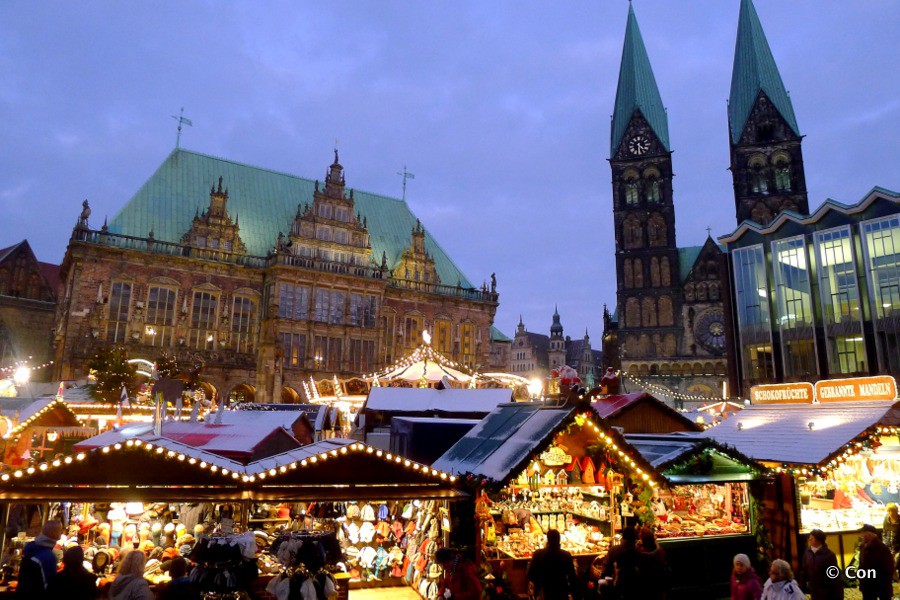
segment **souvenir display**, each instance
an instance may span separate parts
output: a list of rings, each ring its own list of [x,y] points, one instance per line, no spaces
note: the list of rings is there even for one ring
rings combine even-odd
[[[701,484],[676,486],[669,489],[660,489],[656,498],[651,501],[655,517],[657,538],[668,538],[702,536],[744,534],[750,532],[749,517],[748,492],[746,483],[727,483],[723,484]]]
[[[900,464],[896,453],[899,448],[896,437],[883,436],[879,446],[849,457],[824,475],[811,474],[797,478],[798,495],[801,509],[801,531],[806,532],[817,528],[827,532],[856,531],[864,524],[881,525],[886,515],[886,505],[891,502],[900,503]]]

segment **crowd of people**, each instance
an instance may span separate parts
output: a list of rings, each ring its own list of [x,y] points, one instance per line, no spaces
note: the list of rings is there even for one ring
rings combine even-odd
[[[148,554],[140,549],[123,549],[116,570],[116,576],[107,589],[100,590],[97,575],[87,568],[85,550],[82,546],[74,542],[63,550],[59,545],[63,532],[62,524],[57,520],[50,520],[43,525],[41,533],[23,549],[16,590],[17,597],[32,600],[50,600],[62,598],[69,600],[93,600],[102,596],[114,600],[199,600],[201,596],[187,577],[188,564],[186,559],[177,555],[164,563],[164,569],[169,571],[170,581],[155,594],[144,576],[148,558]]]

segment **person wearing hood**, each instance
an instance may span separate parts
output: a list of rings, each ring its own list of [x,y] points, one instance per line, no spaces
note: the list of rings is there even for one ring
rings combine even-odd
[[[84,567],[85,554],[81,546],[76,545],[67,549],[63,556],[63,569],[54,575],[48,586],[47,592],[48,598],[65,598],[69,600],[93,600],[97,597],[98,591],[96,580],[97,578]]]
[[[762,584],[759,577],[754,569],[752,568],[750,558],[745,554],[737,554],[732,561],[734,566],[730,582],[731,596],[731,600],[760,600],[762,593]]]
[[[25,545],[20,568],[17,591],[17,596],[31,600],[41,600],[48,597],[47,592],[47,587],[57,570],[57,558],[54,549],[62,535],[62,524],[57,520],[50,520],[45,523],[40,534],[31,542]]]
[[[806,596],[794,578],[794,575],[790,566],[785,560],[777,559],[772,562],[769,570],[770,576],[763,587],[762,600],[806,600]]]
[[[892,586],[894,567],[893,555],[890,550],[884,543],[877,529],[872,524],[864,524],[860,531],[861,543],[859,553],[859,563],[857,573],[861,575],[873,570],[876,577],[859,578],[859,588],[862,594],[863,600],[890,600],[893,594]]]
[[[838,568],[836,555],[830,550],[825,542],[826,536],[822,530],[814,529],[810,533],[808,539],[808,546],[804,555],[801,573],[801,578],[810,594],[812,600],[840,600],[844,598],[843,583],[839,577],[829,576],[829,568],[833,571]]]
[[[146,557],[143,552],[133,551],[128,553],[119,565],[116,578],[110,587],[110,600],[155,600],[155,597],[149,586],[149,582],[143,576],[146,563]]]

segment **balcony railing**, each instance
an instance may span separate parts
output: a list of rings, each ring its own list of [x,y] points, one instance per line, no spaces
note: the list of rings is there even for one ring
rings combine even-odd
[[[250,256],[222,250],[192,247],[170,242],[93,230],[75,228],[71,239],[78,241],[128,250],[135,250],[154,254],[186,257],[209,261],[229,263],[252,268],[263,268],[268,264],[265,257]]]
[[[266,257],[246,255],[227,251],[207,248],[197,248],[176,243],[76,227],[73,231],[72,240],[92,244],[161,255],[176,256],[237,265],[250,268],[261,269],[271,266],[280,265],[291,266],[318,271],[375,279],[388,279],[388,273],[380,268],[372,265],[358,265],[347,263],[330,261],[318,258],[297,256],[287,253],[272,254]],[[469,287],[446,285],[428,282],[400,279],[390,279],[388,285],[393,288],[408,289],[444,296],[449,296],[484,302],[498,302],[498,293],[487,290]]]

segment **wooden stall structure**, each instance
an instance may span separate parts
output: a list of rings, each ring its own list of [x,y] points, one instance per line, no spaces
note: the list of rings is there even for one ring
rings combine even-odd
[[[762,404],[748,407],[700,435],[733,448],[770,468],[775,474],[774,483],[764,491],[763,518],[769,530],[774,555],[796,563],[802,558],[808,532],[816,527],[828,533],[827,544],[837,555],[842,566],[848,565],[855,552],[859,528],[864,524],[871,524],[880,529],[884,520],[887,503],[900,501],[900,404],[892,400],[882,401]]]

